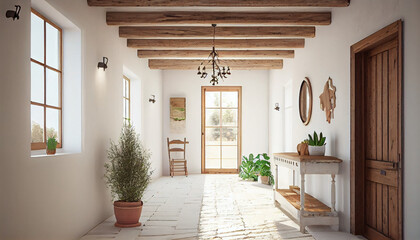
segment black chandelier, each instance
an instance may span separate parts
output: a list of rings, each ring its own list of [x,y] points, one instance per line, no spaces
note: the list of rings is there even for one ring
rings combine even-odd
[[[216,24],[212,24],[213,30],[214,30],[213,37],[213,47],[211,52],[208,57],[208,59],[202,62],[198,68],[198,70],[197,75],[201,75],[201,78],[205,78],[207,77],[206,66],[211,66],[212,68],[212,73],[210,83],[213,85],[218,84],[220,79],[223,80],[228,77],[227,76],[227,75],[231,75],[230,68],[229,66],[219,66],[221,65],[217,51],[215,50],[215,46]]]

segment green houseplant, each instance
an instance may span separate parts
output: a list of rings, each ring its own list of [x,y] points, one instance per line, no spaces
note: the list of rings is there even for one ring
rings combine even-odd
[[[308,136],[309,136],[308,143],[308,147],[309,155],[320,156],[324,156],[325,154],[325,148],[326,142],[325,144],[326,138],[327,137],[324,137],[322,131],[319,136],[318,138],[318,134],[314,131],[314,133],[312,137],[309,133]]]
[[[143,204],[142,199],[144,191],[150,182],[152,172],[150,169],[150,153],[141,143],[138,135],[136,135],[134,127],[129,124],[124,124],[121,133],[118,144],[111,141],[111,146],[108,152],[108,157],[110,162],[105,164],[105,176],[106,182],[111,191],[113,198],[118,200],[114,202],[114,211],[117,221],[114,226],[121,227],[133,227],[140,226],[139,220]]]
[[[272,184],[274,181],[271,170],[270,162],[270,158],[267,153],[262,153],[264,154],[258,154],[256,158],[255,164],[257,165],[257,169],[259,176],[260,182],[264,184]]]
[[[258,174],[257,176],[258,170],[258,166],[256,165],[254,156],[251,152],[248,157],[244,156],[242,158],[242,164],[241,162],[239,177],[240,177],[245,180],[249,180],[256,181],[258,178]]]
[[[58,143],[56,139],[53,137],[49,137],[47,140],[47,146],[46,151],[47,155],[54,155],[56,152],[56,148]]]

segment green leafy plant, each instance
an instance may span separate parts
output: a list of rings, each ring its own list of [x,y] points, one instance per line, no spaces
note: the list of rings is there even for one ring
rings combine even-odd
[[[139,137],[135,132],[134,127],[129,124],[124,124],[121,133],[118,144],[111,141],[111,146],[108,152],[108,157],[111,161],[105,164],[105,176],[106,182],[111,191],[113,198],[126,202],[136,202],[140,201],[146,188],[150,182],[152,172],[150,169],[150,153],[141,143]]]
[[[258,167],[255,161],[254,155],[251,153],[248,158],[245,156],[242,157],[242,163],[241,163],[239,176],[243,179],[248,180],[252,180],[256,181],[258,178],[258,174],[257,176],[258,171]]]
[[[47,139],[47,149],[50,150],[55,150],[57,146],[58,142],[57,141],[54,137],[51,137]]]
[[[314,130],[313,138],[309,133],[308,136],[309,136],[308,143],[309,146],[321,146],[325,145],[326,137],[323,137],[323,135],[321,131],[320,135],[318,139],[318,135]]]
[[[256,158],[257,159],[255,162],[257,166],[257,170],[260,176],[268,176],[270,184],[272,184],[274,183],[274,179],[272,175],[270,163],[270,158],[267,153],[262,153],[264,154],[258,154]]]

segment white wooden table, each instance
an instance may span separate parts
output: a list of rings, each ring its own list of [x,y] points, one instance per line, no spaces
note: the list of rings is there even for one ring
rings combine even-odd
[[[336,201],[335,184],[335,175],[339,173],[339,166],[342,160],[329,156],[300,156],[296,153],[275,153],[273,156],[275,168],[274,200],[279,203],[281,208],[298,223],[300,224],[300,230],[303,234],[306,226],[315,225],[331,225],[338,230],[339,218],[335,208]],[[315,198],[308,194],[305,194],[305,174],[326,174],[331,175],[331,206],[329,207]],[[293,186],[290,186],[289,189],[278,189],[278,167],[285,167],[293,170]],[[301,182],[300,189],[295,186],[295,172],[299,172]]]

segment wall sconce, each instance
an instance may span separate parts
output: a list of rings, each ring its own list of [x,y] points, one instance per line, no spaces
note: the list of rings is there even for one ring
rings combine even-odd
[[[150,99],[149,97],[149,102],[155,103],[156,102],[155,95],[151,95]]]
[[[275,103],[275,107],[274,110],[279,111],[280,111],[279,103]]]
[[[98,69],[101,68],[105,69],[104,70],[104,72],[107,67],[108,59],[107,57],[103,57],[103,61],[102,62],[98,62],[98,66],[97,64]]]
[[[15,19],[19,19],[19,15],[21,8],[21,6],[19,5],[15,5],[16,9],[14,10],[8,10],[6,13],[6,18],[13,18],[13,22]]]

